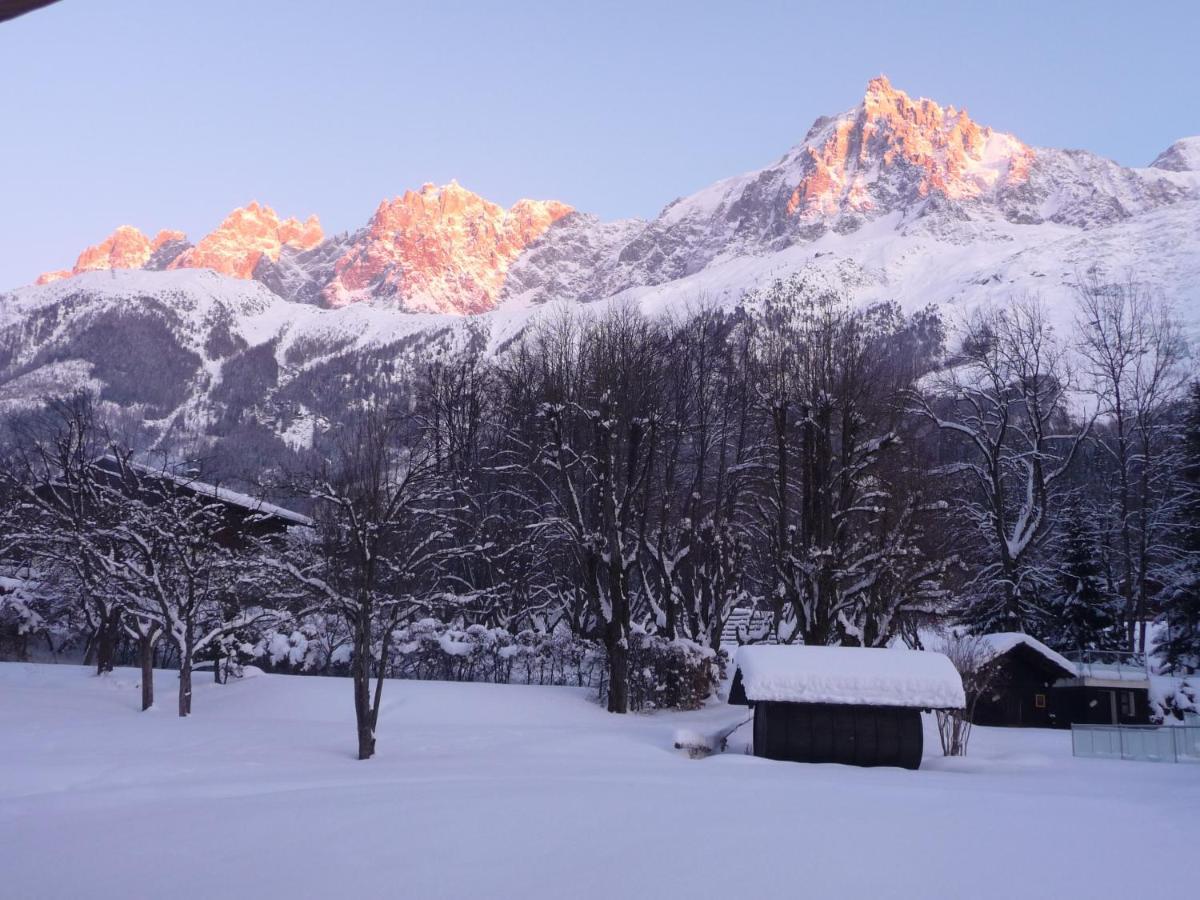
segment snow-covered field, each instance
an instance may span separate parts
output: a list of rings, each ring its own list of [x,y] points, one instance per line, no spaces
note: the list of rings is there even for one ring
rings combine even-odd
[[[405,681],[387,684],[376,760],[356,762],[349,680],[259,675],[225,686],[198,684],[193,717],[182,721],[171,714],[172,673],[159,673],[160,709],[141,715],[134,670],[99,679],[80,667],[0,663],[0,896],[7,898],[276,897],[759,898],[1115,898],[1181,896],[1195,889],[1195,862],[1200,851],[1200,766],[1073,760],[1068,732],[979,729],[967,759],[942,760],[930,733],[920,772],[776,763],[750,757],[736,735],[727,754],[694,760],[672,746],[679,729],[708,734],[746,713],[720,704],[699,712],[610,717],[583,690]]]

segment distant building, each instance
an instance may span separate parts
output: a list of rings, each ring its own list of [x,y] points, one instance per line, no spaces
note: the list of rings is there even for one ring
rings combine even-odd
[[[141,490],[140,499],[152,504],[167,491],[177,494],[212,500],[222,508],[225,525],[218,537],[221,543],[235,549],[242,549],[253,539],[284,533],[291,527],[311,528],[313,523],[310,517],[237,491],[202,481],[166,468],[155,468],[130,462]],[[98,461],[98,468],[110,478],[112,485],[126,492],[130,490],[128,483],[120,477],[120,469],[116,460],[109,456]]]
[[[1072,724],[1150,724],[1149,680],[1143,659],[1133,654],[1092,651],[1075,660],[1069,659],[1029,635],[1013,632],[980,636],[991,657],[987,665],[995,670],[992,686],[975,702],[973,722],[980,725],[1068,728]]]

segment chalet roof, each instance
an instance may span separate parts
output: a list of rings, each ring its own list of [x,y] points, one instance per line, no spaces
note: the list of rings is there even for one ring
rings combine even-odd
[[[314,523],[311,518],[302,514],[251,496],[215,485],[182,476],[168,475],[178,484],[196,493],[211,497],[221,502],[241,507],[258,514],[282,519],[295,524],[311,527]]]
[[[1075,677],[1079,674],[1076,664],[1030,635],[1020,632],[1004,632],[980,635],[978,639],[981,645],[990,655],[991,660],[1006,655],[1018,647],[1025,647],[1039,655],[1056,667],[1064,670],[1068,677]]]
[[[168,480],[184,490],[197,494],[210,497],[222,503],[242,508],[253,513],[282,520],[294,524],[310,527],[314,524],[311,518],[302,514],[237,491],[204,482],[182,473],[173,472],[168,468],[153,467],[130,461],[129,466],[143,476]],[[111,471],[115,471],[116,461],[109,455],[99,461]]]
[[[949,659],[941,653],[905,649],[780,645],[744,645],[737,650],[736,661],[746,697],[751,701],[772,701],[945,709],[964,707],[965,700],[961,677]]]

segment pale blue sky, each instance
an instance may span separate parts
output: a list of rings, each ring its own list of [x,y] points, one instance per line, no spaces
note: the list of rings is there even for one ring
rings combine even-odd
[[[286,215],[319,214],[328,233],[363,225],[380,200],[421,184],[452,179],[505,205],[520,197],[557,198],[607,218],[652,215],[666,203],[721,178],[771,162],[802,138],[814,118],[855,106],[869,77],[885,72],[900,89],[968,108],[976,119],[1039,145],[1088,148],[1130,165],[1144,165],[1177,137],[1200,133],[1200,82],[1195,71],[1200,2],[819,3],[408,2],[269,0],[67,0],[0,26],[0,288],[26,282],[43,270],[71,265],[77,252],[124,222],[148,231],[177,226],[197,239],[233,207],[257,198]]]

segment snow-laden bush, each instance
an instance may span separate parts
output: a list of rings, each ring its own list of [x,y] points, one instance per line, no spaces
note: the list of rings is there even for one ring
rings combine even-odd
[[[1152,704],[1151,712],[1153,721],[1160,724],[1177,724],[1181,721],[1186,721],[1185,717],[1200,716],[1200,678],[1188,678],[1172,684],[1170,690],[1152,692]]]
[[[603,699],[607,694],[605,651],[599,642],[576,636],[564,627],[548,630],[527,628],[515,633],[505,628],[443,621],[426,616],[394,631],[388,676],[395,678],[588,687],[596,689]],[[630,703],[633,710],[698,708],[717,688],[725,663],[725,657],[688,639],[669,640],[634,627],[630,642]],[[237,647],[241,661],[252,661],[270,671],[293,673],[342,673],[349,660],[349,646],[320,641],[321,631],[311,622],[294,627],[270,629]]]
[[[560,630],[549,631],[526,629],[514,635],[506,629],[475,624],[467,626],[446,623],[433,618],[424,618],[394,632],[396,652],[389,672],[393,677],[463,681],[593,686],[597,684],[599,657],[596,645]]]
[[[26,661],[36,658],[54,659],[58,653],[76,643],[76,630],[72,626],[69,606],[51,591],[45,591],[36,580],[6,576],[0,572],[0,660]]]
[[[630,707],[634,710],[663,709],[697,709],[714,693],[723,675],[726,659],[724,655],[688,639],[667,639],[633,626],[629,644],[630,674]],[[601,685],[601,695],[606,695],[607,685]]]

